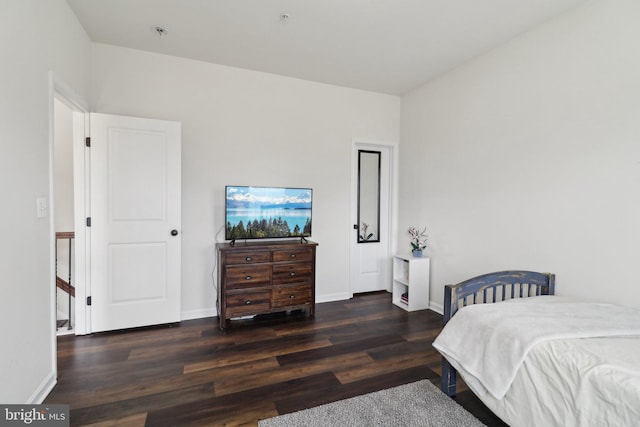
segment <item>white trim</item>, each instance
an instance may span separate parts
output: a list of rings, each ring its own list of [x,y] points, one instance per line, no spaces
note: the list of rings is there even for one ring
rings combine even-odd
[[[56,378],[56,374],[54,372],[50,372],[40,385],[29,398],[26,403],[29,404],[41,404],[52,390],[55,386],[57,382]]]
[[[388,198],[389,202],[388,211],[388,234],[386,240],[388,244],[389,261],[387,271],[389,278],[386,291],[391,292],[392,281],[391,280],[391,258],[397,247],[396,241],[393,237],[397,232],[397,222],[398,190],[397,186],[398,162],[398,143],[376,141],[359,138],[353,138],[351,146],[351,187],[350,208],[352,224],[357,222],[355,205],[357,196],[357,171],[353,168],[357,168],[357,151],[359,148],[370,149],[383,149],[388,150],[389,184],[389,191]],[[353,297],[352,281],[353,271],[353,255],[352,247],[353,243],[350,237],[349,242],[349,255],[348,288],[349,298]]]
[[[444,310],[442,305],[434,302],[430,300],[428,309],[429,309],[441,315],[443,315]]]
[[[86,163],[84,145],[84,140],[88,127],[84,116],[88,116],[88,109],[85,101],[81,98],[52,72],[50,74],[53,80],[54,88],[54,97],[72,110],[73,114],[73,147],[74,187],[74,227],[75,237],[74,241],[75,249],[74,269],[73,276],[75,280],[74,286],[76,290],[75,303],[75,312],[76,316],[74,330],[76,335],[82,335],[90,332],[88,308],[84,303],[87,292],[87,263],[89,259],[87,251],[88,247],[84,224],[84,219],[86,212],[85,200],[88,190],[86,174]]]
[[[334,293],[336,294],[316,295],[316,304],[330,302],[338,301],[347,300],[351,299],[353,295],[349,293]]]
[[[55,138],[55,110],[54,99],[57,99],[73,110],[86,111],[86,103],[61,79],[51,70],[48,75],[49,85],[49,184],[49,267],[50,272],[49,277],[50,320],[49,325],[51,345],[51,370],[40,386],[31,397],[30,401],[42,402],[57,382],[57,359],[56,294],[56,281],[55,277],[56,267],[55,255],[56,251],[55,222],[54,166],[55,162],[54,156]]]
[[[54,98],[56,91],[56,78],[50,71],[49,76],[49,151],[48,167],[49,171],[49,242],[49,288],[50,310],[49,331],[50,329],[51,370],[44,381],[31,398],[35,398],[40,392],[42,387],[52,378],[53,383],[55,386],[57,375],[57,337],[56,333],[57,329],[56,318],[56,292],[57,288],[56,281],[56,246],[54,208],[54,153],[55,131]]]
[[[207,308],[203,309],[196,309],[192,310],[182,311],[180,317],[181,321],[199,319],[203,318],[216,317],[217,315],[217,310],[214,308]]]
[[[63,103],[68,106],[71,110],[75,111],[88,112],[88,107],[85,101],[79,96],[62,80],[57,76],[55,72],[50,71],[49,75],[50,79],[50,87],[53,92],[52,95],[58,95],[56,98]],[[50,102],[54,102],[52,98]]]

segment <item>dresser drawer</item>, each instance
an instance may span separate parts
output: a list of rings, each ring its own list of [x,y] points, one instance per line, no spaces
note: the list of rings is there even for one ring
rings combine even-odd
[[[271,277],[271,265],[243,265],[239,266],[226,266],[226,287],[229,289],[248,288],[253,287],[266,286],[270,285]]]
[[[248,264],[270,262],[271,258],[271,252],[267,251],[255,251],[253,252],[243,252],[231,253],[226,256],[226,264]]]
[[[233,292],[229,292],[226,297],[226,317],[235,317],[250,314],[254,314],[258,312],[271,310],[271,290],[257,290],[255,291]]]
[[[273,250],[273,262],[298,261],[311,261],[313,258],[313,248],[294,248],[286,250]]]
[[[305,284],[303,285],[281,286],[274,286],[273,291],[273,308],[279,308],[289,306],[308,304],[312,304],[312,290],[310,284]]]
[[[312,265],[309,263],[288,263],[279,265],[274,264],[272,276],[274,285],[301,282],[310,280],[312,275]]]

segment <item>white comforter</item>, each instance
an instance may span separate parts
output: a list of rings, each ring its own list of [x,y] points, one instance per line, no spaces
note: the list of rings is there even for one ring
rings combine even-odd
[[[530,351],[505,397],[498,400],[487,393],[480,397],[484,404],[509,425],[515,427],[638,427],[640,418],[640,338],[603,338],[551,340],[538,344]]]
[[[547,341],[565,338],[620,337],[640,336],[640,311],[613,305],[581,302],[567,302],[557,296],[518,299],[503,303],[473,305],[460,309],[448,323],[433,344],[461,374],[469,386],[480,396],[487,392],[497,399],[501,399],[510,387],[527,354],[534,345]],[[539,303],[542,301],[554,301],[550,304]]]

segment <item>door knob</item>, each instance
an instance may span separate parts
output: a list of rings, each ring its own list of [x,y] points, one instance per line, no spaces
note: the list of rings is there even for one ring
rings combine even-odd
[[[173,236],[177,236],[178,234],[178,230],[176,229],[172,229],[174,230],[171,230],[170,234]]]

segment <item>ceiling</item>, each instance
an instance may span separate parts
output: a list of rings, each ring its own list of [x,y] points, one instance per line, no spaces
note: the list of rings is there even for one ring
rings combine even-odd
[[[67,0],[93,42],[104,43],[348,87],[397,95],[405,93],[472,58],[485,52],[586,0]],[[167,35],[161,36],[152,29],[155,25],[167,28]]]

